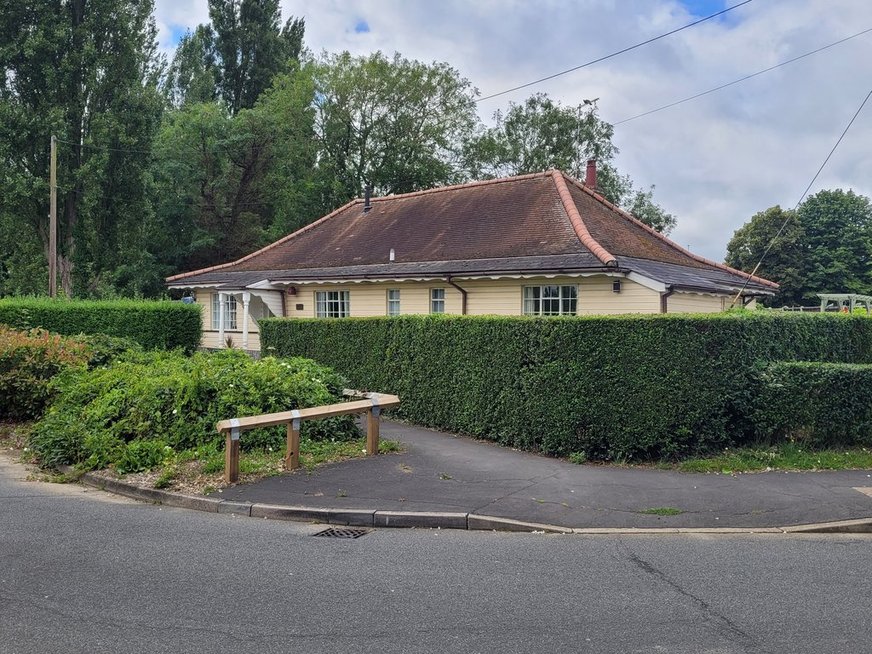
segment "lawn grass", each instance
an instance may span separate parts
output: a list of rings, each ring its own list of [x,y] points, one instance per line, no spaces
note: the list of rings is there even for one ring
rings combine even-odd
[[[690,458],[673,464],[665,464],[660,467],[694,473],[719,473],[726,474],[742,472],[757,472],[771,470],[823,470],[872,469],[872,448],[813,449],[799,443],[784,443],[779,445],[739,448],[729,448],[716,455]]]

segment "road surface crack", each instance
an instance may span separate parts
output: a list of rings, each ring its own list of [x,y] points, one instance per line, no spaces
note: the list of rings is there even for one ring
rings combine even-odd
[[[642,559],[634,553],[629,553],[629,560],[643,571],[669,586],[676,592],[689,600],[699,608],[715,629],[731,640],[739,642],[742,646],[752,648],[756,651],[762,651],[760,642],[742,629],[728,618],[714,609],[708,602],[687,590],[649,562]]]

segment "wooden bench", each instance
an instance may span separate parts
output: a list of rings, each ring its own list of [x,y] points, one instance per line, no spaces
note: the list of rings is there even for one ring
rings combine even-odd
[[[287,445],[284,463],[285,470],[292,470],[299,467],[299,450],[301,421],[307,419],[318,419],[344,415],[366,413],[367,431],[366,452],[368,456],[378,454],[379,440],[379,418],[382,410],[398,406],[400,402],[399,396],[377,393],[362,393],[346,390],[344,395],[361,398],[352,401],[269,414],[223,420],[216,424],[217,431],[225,435],[225,482],[234,484],[239,478],[239,450],[241,433],[249,430],[287,424]]]

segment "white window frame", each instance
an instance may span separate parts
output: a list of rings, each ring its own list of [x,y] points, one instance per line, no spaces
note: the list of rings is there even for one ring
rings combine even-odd
[[[350,316],[350,291],[346,290],[334,290],[330,291],[315,291],[315,316],[318,318],[344,318]]]
[[[401,315],[401,289],[387,289],[386,293],[387,301],[387,315],[392,317]]]
[[[522,292],[522,315],[541,316],[552,316],[577,315],[578,301],[578,285],[543,284],[534,286],[524,286]]]
[[[238,330],[237,315],[237,301],[235,295],[230,293],[225,293],[225,308],[224,319],[225,323],[224,327],[225,331],[231,331]],[[213,293],[211,301],[211,326],[213,331],[220,331],[220,314],[219,293]]]
[[[430,313],[433,314],[445,313],[445,307],[446,297],[445,288],[439,287],[441,288],[430,288]]]

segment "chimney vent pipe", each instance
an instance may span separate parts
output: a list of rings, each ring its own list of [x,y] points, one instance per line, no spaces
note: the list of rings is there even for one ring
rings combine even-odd
[[[593,190],[597,190],[597,178],[596,159],[589,159],[587,163],[585,179],[585,185]]]
[[[366,185],[364,192],[364,205],[363,209],[364,213],[368,213],[371,208],[371,200],[372,188],[370,185]]]

